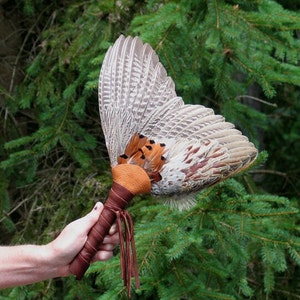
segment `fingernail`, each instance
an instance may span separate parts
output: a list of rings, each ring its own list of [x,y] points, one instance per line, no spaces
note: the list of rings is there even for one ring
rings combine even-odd
[[[101,203],[99,202],[97,202],[93,209],[94,210],[96,211],[97,210],[101,207]]]

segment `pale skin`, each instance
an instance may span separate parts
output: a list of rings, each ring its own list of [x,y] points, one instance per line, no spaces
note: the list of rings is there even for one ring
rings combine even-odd
[[[97,202],[92,211],[85,216],[67,225],[62,231],[58,237],[51,242],[45,245],[32,245],[6,246],[0,247],[0,288],[5,288],[29,284],[57,277],[63,277],[70,276],[69,264],[82,248],[87,238],[88,233],[98,219],[103,209],[103,203]],[[108,235],[104,238],[103,244],[93,258],[92,262],[108,260],[113,256],[113,249],[119,244],[119,238],[116,225],[112,225]]]

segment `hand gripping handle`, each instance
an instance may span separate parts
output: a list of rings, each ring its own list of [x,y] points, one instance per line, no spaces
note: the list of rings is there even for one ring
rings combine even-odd
[[[96,224],[93,226],[88,235],[88,238],[84,246],[79,253],[70,264],[70,270],[72,274],[76,275],[76,277],[79,281],[81,279],[88,268],[93,257],[96,253],[103,242],[105,236],[108,234],[111,227],[114,223],[116,219],[116,212],[124,210],[128,203],[134,196],[131,192],[121,185],[116,182],[113,182],[108,198],[104,205],[104,208]]]

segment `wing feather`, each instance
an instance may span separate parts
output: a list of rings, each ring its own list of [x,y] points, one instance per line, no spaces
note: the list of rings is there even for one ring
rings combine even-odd
[[[166,162],[163,166],[161,172],[162,179],[152,185],[152,193],[159,195],[174,195],[180,207],[189,205],[192,201],[186,201],[183,205],[176,195],[183,193],[189,193],[211,185],[247,167],[256,157],[257,151],[253,144],[230,123],[225,121],[223,116],[215,115],[213,110],[200,105],[185,105],[182,99],[176,95],[174,82],[168,75],[155,52],[150,45],[144,43],[138,38],[120,36],[113,46],[109,49],[104,59],[99,80],[99,107],[102,126],[110,159],[112,165],[116,165],[118,156],[124,153],[126,146],[133,135],[137,132],[142,134],[153,140],[166,144],[166,150],[165,154]]]
[[[110,160],[112,165],[116,165],[118,155],[124,150],[132,135],[136,132],[141,132],[144,123],[153,113],[157,108],[162,106],[169,100],[176,96],[174,82],[167,74],[164,68],[159,62],[157,55],[148,44],[143,45],[139,38],[125,38],[122,35],[108,51],[103,62],[100,74],[99,83],[99,108],[102,127],[106,140],[106,145],[109,150]],[[115,128],[111,129],[112,123]],[[120,140],[115,143],[115,139]],[[126,125],[128,121],[130,125]]]

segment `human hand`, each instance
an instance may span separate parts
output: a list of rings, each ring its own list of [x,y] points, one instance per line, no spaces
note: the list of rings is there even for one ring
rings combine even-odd
[[[97,202],[92,211],[85,216],[69,224],[65,227],[57,238],[45,246],[47,248],[46,253],[49,253],[50,258],[49,262],[54,267],[53,263],[58,268],[59,276],[67,276],[72,274],[69,270],[69,265],[82,248],[87,240],[87,236],[90,230],[97,221],[103,209],[103,205],[101,202]],[[111,228],[108,235],[104,239],[103,243],[93,258],[91,262],[107,260],[113,256],[113,250],[119,243],[119,237],[116,224],[114,224]]]

